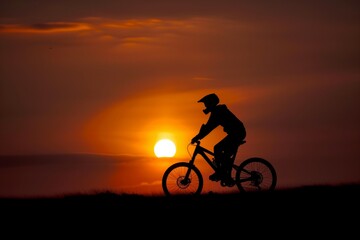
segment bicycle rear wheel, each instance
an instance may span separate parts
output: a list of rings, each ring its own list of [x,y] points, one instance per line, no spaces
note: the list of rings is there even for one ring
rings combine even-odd
[[[236,184],[239,190],[247,192],[256,191],[274,191],[277,181],[277,175],[275,169],[270,162],[262,158],[254,157],[255,158],[250,158],[241,163],[238,168],[236,172]]]
[[[201,193],[203,186],[203,178],[199,169],[194,166],[186,162],[180,162],[172,165],[165,171],[162,180],[162,187],[164,192],[166,196],[175,195],[185,194],[192,195],[197,195]],[[186,180],[186,174],[189,169],[191,170],[188,178]]]

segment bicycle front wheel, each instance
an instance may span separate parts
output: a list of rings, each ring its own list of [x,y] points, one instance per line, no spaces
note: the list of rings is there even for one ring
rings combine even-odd
[[[274,191],[277,181],[277,175],[275,169],[270,162],[264,159],[255,157],[254,158],[250,158],[241,163],[238,168],[236,172],[236,184],[239,190],[247,192],[254,191]]]
[[[201,193],[203,186],[203,179],[201,173],[198,168],[186,162],[180,162],[172,165],[165,171],[162,180],[162,187],[164,192],[166,196],[175,195],[185,194],[192,195],[198,195]],[[185,176],[189,169],[190,171],[188,177]]]

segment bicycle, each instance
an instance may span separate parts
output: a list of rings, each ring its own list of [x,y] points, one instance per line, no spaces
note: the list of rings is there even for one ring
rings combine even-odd
[[[189,162],[177,162],[168,167],[164,173],[162,179],[162,187],[166,196],[184,194],[200,195],[202,191],[204,182],[202,174],[195,164],[196,155],[201,155],[202,157],[215,172],[218,168],[215,161],[209,158],[214,155],[214,153],[200,145],[200,140],[193,144],[196,146]],[[234,175],[235,184],[229,185],[221,179],[220,184],[223,187],[232,187],[236,185],[240,192],[261,191],[272,191],[275,189],[277,182],[277,177],[276,170],[270,162],[260,157],[252,157],[243,161],[237,166],[234,160],[235,160],[238,149],[237,148],[231,157],[233,161],[232,171],[232,175]],[[247,142],[246,141],[242,141],[239,146]]]

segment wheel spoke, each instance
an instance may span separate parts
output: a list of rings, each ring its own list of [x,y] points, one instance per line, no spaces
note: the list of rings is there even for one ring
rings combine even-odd
[[[277,178],[275,170],[271,164],[267,161],[263,159],[259,158],[252,158],[245,160],[241,165],[240,163],[239,169],[236,173],[237,187],[238,185],[239,190],[244,191],[270,191],[274,190],[276,184]]]
[[[180,162],[175,164],[174,164],[167,169],[164,174],[162,181],[162,185],[165,195],[170,195],[191,194],[200,194],[202,190],[203,184],[203,180],[202,176],[200,172],[196,167],[185,162]],[[188,172],[189,168],[191,169],[190,173],[188,177],[186,177],[186,173]]]

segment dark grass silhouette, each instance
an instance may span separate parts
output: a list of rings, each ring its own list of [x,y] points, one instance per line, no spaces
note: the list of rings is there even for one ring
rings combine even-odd
[[[114,238],[177,238],[183,237],[187,239],[197,237],[203,239],[217,237],[222,239],[233,238],[245,238],[245,236],[260,237],[287,237],[291,239],[295,237],[331,237],[335,234],[341,234],[342,237],[351,236],[356,233],[359,215],[360,189],[360,183],[334,186],[309,186],[265,192],[218,194],[211,193],[198,196],[174,196],[168,197],[161,195],[148,196],[132,194],[117,194],[105,191],[92,194],[76,194],[53,197],[25,198],[0,198],[0,205],[1,227],[3,235],[10,234],[12,238],[30,236],[50,238],[54,237],[89,238],[99,238],[103,239]]]
[[[307,186],[278,190],[271,192],[251,192],[229,193],[224,194],[214,193],[202,194],[198,196],[184,195],[186,196],[174,196],[168,197],[161,195],[155,195],[149,196],[133,194],[118,194],[107,191],[90,194],[75,194],[52,197],[0,198],[0,210],[2,215],[25,214],[29,213],[46,214],[50,213],[76,215],[85,212],[92,212],[93,214],[110,213],[116,214],[121,212],[123,214],[129,213],[130,217],[133,213],[152,213],[162,214],[183,213],[191,210],[216,213],[229,212],[247,212],[258,213],[262,211],[273,213],[288,209],[293,213],[302,213],[307,211],[300,207],[306,206],[312,209],[331,211],[338,209],[342,210],[350,207],[354,211],[359,211],[359,202],[360,184],[345,184],[347,185],[328,186],[324,185],[314,186]]]

